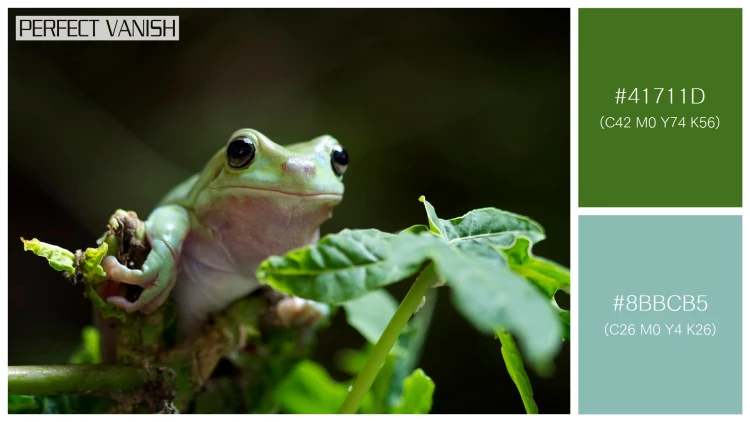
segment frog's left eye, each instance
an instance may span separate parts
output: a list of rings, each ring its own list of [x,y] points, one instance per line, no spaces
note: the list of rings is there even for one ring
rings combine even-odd
[[[349,162],[349,158],[347,152],[340,146],[336,146],[333,150],[331,154],[331,164],[334,171],[337,175],[342,176],[347,169]]]
[[[251,164],[255,156],[256,150],[255,144],[253,142],[248,136],[239,136],[230,142],[227,148],[227,162],[230,167],[237,169],[245,168]]]

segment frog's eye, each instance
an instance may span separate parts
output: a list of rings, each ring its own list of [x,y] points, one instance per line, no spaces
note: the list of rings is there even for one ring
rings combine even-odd
[[[335,146],[331,154],[331,164],[334,171],[337,175],[342,176],[347,169],[349,162],[349,158],[347,152],[340,146]]]
[[[255,156],[256,150],[255,144],[253,142],[248,136],[239,136],[232,140],[227,147],[227,162],[230,167],[237,169],[245,168],[251,164]]]

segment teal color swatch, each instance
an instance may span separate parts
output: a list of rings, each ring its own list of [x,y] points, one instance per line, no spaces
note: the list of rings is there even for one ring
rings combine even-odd
[[[741,241],[742,225],[741,216],[580,216],[579,224],[579,413],[586,414],[737,414],[742,413],[742,273]]]

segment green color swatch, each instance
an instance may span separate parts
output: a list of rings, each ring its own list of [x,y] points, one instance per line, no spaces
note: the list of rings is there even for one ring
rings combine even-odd
[[[741,63],[742,9],[580,9],[579,14],[579,207],[740,207],[742,203],[741,191],[742,165]]]
[[[742,412],[742,221],[740,216],[580,216],[579,221],[579,363],[579,413],[586,414],[737,414]]]

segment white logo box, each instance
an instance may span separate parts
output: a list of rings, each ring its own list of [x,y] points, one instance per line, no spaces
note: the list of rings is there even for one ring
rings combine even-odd
[[[16,25],[16,41],[22,41],[179,41],[179,16],[17,16],[15,21]]]

